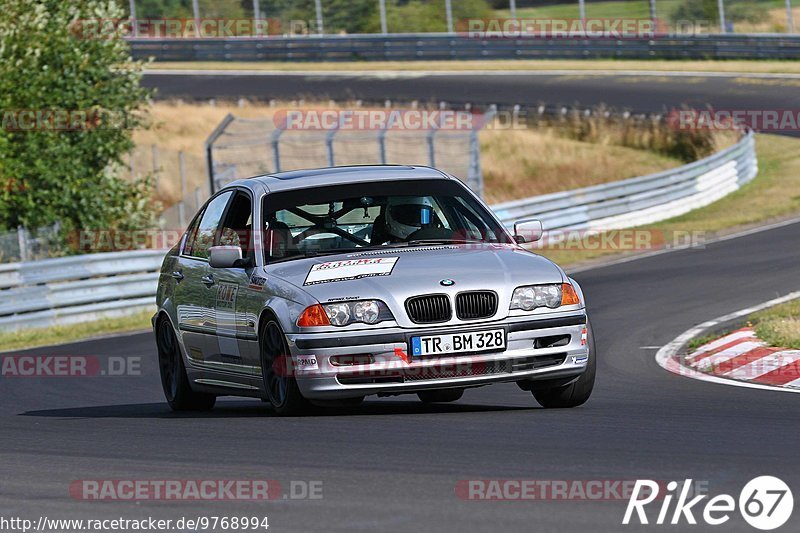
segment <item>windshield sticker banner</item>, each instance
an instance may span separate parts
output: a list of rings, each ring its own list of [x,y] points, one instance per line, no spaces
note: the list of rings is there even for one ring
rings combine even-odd
[[[391,274],[399,257],[382,257],[376,258],[336,261],[313,265],[303,285],[308,285],[351,280],[379,276],[387,276]]]

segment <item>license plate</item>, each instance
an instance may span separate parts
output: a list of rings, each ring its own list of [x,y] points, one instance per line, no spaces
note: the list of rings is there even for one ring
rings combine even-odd
[[[414,337],[411,338],[411,356],[437,355],[464,352],[495,351],[503,351],[506,347],[505,333],[503,329],[486,330],[486,331]]]

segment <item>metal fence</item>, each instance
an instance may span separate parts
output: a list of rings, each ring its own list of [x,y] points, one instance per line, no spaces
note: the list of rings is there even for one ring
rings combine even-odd
[[[155,297],[159,268],[165,254],[164,250],[138,250],[133,251],[93,254],[0,265],[0,331],[27,328],[61,325],[107,317],[119,316],[155,308]]]
[[[17,261],[29,261],[46,258],[60,251],[59,243],[59,224],[32,231],[23,227],[18,227],[16,231],[0,233],[0,263],[5,263]]]
[[[755,177],[758,168],[753,135],[748,133],[736,145],[702,160],[661,173],[617,182],[494,205],[494,209],[504,223],[510,226],[517,219],[531,217],[541,218],[547,230],[575,228],[611,229],[636,226],[670,218],[710,203],[734,191]],[[0,330],[50,326],[125,314],[145,309],[153,309],[159,266],[165,251],[144,250],[79,256],[23,263],[0,265]]]
[[[287,170],[355,164],[415,164],[431,166],[460,177],[480,196],[483,191],[483,180],[480,163],[479,127],[463,131],[437,129],[405,131],[383,130],[362,130],[296,131],[278,128],[273,118],[257,119],[244,119],[228,115],[206,141],[207,162],[212,192],[236,179]],[[481,120],[481,124],[489,123],[494,112],[490,110]]]
[[[598,59],[602,58],[653,59],[795,59],[800,58],[800,35],[778,34],[659,35],[648,38],[520,38],[475,38],[459,34],[395,34],[391,35],[338,35],[260,38],[198,39],[131,39],[132,56],[139,59],[154,58],[158,61],[374,61],[532,59]]]

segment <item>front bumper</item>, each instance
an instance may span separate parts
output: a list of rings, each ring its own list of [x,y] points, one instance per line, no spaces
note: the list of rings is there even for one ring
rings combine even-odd
[[[524,317],[474,324],[444,327],[406,329],[402,328],[383,329],[375,333],[342,336],[335,333],[288,335],[293,363],[293,373],[304,396],[311,399],[339,399],[377,394],[382,395],[409,393],[429,389],[475,387],[492,383],[577,377],[586,370],[589,352],[585,341],[586,313],[573,311],[535,319]],[[470,332],[499,328],[506,329],[506,350],[498,352],[469,353],[413,358],[408,355],[411,336]],[[374,362],[367,364],[334,365],[329,358],[336,356],[361,356],[370,355]]]

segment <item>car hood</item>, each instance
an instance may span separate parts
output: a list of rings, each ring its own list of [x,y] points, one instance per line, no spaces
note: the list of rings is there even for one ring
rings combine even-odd
[[[467,290],[495,290],[501,297],[509,297],[515,287],[522,285],[565,282],[566,278],[561,269],[552,262],[542,257],[512,245],[471,244],[430,246],[345,254],[293,260],[267,266],[266,272],[302,288],[320,302],[348,299],[374,298],[402,303],[409,296],[436,293],[455,293]]]

